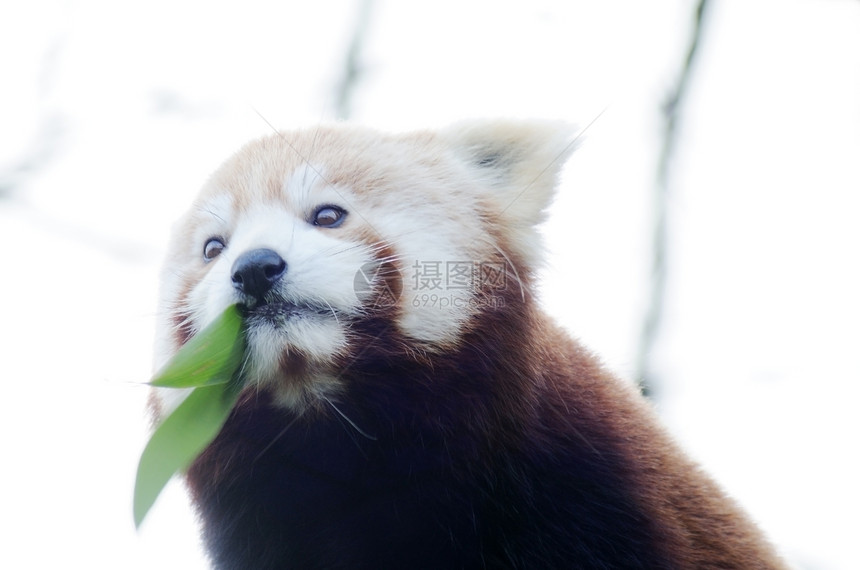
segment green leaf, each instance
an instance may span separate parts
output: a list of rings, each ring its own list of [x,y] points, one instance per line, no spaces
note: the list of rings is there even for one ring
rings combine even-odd
[[[236,402],[244,381],[240,371],[245,348],[241,317],[236,307],[231,306],[211,324],[189,339],[150,384],[161,387],[194,388],[175,410],[156,428],[141,455],[136,477],[133,508],[135,524],[138,528],[165,485],[175,473],[186,470],[197,457],[218,434]]]
[[[137,472],[134,495],[134,522],[138,528],[165,485],[176,472],[185,470],[219,433],[238,397],[241,388],[231,382],[195,388],[188,396],[158,427],[152,435],[141,456]]]
[[[242,320],[236,305],[231,305],[214,321],[187,341],[177,353],[154,378],[150,383],[154,386],[180,388],[194,387],[225,383],[231,379],[234,371],[238,369],[244,356],[244,344],[242,340]]]

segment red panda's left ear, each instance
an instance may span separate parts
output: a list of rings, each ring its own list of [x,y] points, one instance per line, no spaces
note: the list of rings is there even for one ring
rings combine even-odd
[[[492,191],[492,196],[487,197],[496,205],[501,216],[516,227],[533,226],[543,220],[545,211],[552,201],[559,173],[575,146],[575,132],[572,126],[562,122],[546,121],[486,120],[460,123],[446,129],[442,134],[455,152],[470,164],[482,180],[487,182]]]

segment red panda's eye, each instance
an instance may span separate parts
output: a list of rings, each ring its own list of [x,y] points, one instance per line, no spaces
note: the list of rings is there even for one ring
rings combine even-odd
[[[335,206],[324,206],[317,210],[312,221],[313,225],[330,228],[339,226],[343,221],[346,215],[346,212],[340,208]]]
[[[210,261],[219,255],[223,251],[226,246],[222,240],[218,238],[211,238],[205,243],[204,247],[203,256],[205,261]]]

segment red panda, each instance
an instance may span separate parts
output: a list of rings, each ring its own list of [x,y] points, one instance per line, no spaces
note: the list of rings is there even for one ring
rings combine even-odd
[[[439,131],[389,135],[345,124],[276,134],[248,144],[214,174],[174,232],[163,273],[157,363],[163,363],[189,338],[232,304],[240,306],[247,335],[246,387],[220,434],[187,471],[187,479],[213,565],[222,569],[569,569],[784,568],[783,563],[753,523],[673,442],[636,389],[607,372],[593,355],[569,337],[538,305],[533,288],[542,255],[537,230],[554,193],[559,171],[570,152],[571,129],[555,122],[468,122]]]

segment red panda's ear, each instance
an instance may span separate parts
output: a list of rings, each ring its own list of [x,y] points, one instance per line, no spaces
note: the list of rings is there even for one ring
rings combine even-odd
[[[474,168],[480,178],[488,183],[493,192],[488,198],[496,205],[502,217],[517,226],[533,226],[543,220],[543,214],[553,197],[559,173],[575,146],[575,132],[572,126],[562,122],[546,121],[487,120],[458,123],[443,131],[443,136],[457,154]]]

